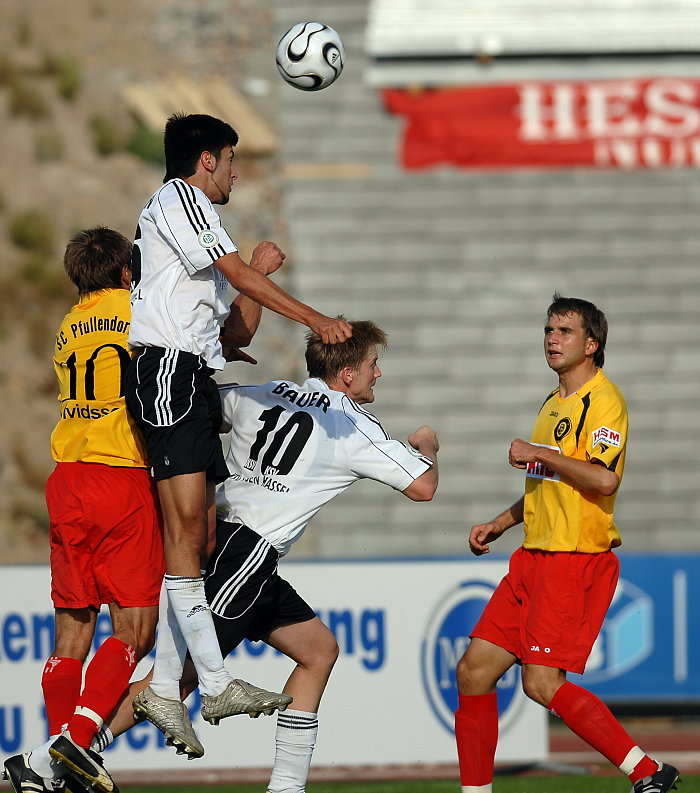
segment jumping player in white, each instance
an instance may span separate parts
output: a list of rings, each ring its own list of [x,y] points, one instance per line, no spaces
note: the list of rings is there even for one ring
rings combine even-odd
[[[285,255],[273,242],[260,242],[246,265],[213,206],[226,204],[237,175],[233,153],[239,137],[229,124],[208,115],[175,115],[167,121],[164,139],[166,173],[163,186],[148,201],[139,218],[132,263],[130,347],[136,351],[125,384],[127,407],[143,433],[163,515],[167,597],[162,600],[153,684],[138,697],[138,711],[166,733],[180,734],[187,724],[179,698],[179,680],[187,649],[197,669],[202,696],[202,717],[214,724],[235,713],[270,713],[289,704],[290,698],[232,679],[224,667],[205,595],[201,570],[207,559],[207,540],[214,535],[214,485],[228,476],[218,432],[221,418],[220,402],[212,373],[226,364],[222,346],[234,346],[225,297],[229,283],[253,301],[316,330],[326,342],[344,341],[352,332],[346,322],[326,316],[292,298],[266,277],[281,265]],[[179,634],[170,641],[178,656],[162,661],[162,637],[171,630]]]

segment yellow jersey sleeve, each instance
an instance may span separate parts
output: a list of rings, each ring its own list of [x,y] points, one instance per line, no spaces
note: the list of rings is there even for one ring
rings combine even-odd
[[[531,442],[547,446],[569,457],[602,464],[622,478],[625,460],[628,425],[626,405],[620,390],[607,379],[601,369],[597,374],[577,392],[564,399],[560,399],[558,390],[551,393],[545,401],[535,422]],[[551,551],[575,551],[587,553],[601,552],[620,545],[620,536],[612,516],[616,493],[608,496],[584,492],[562,480],[559,475],[543,466],[531,464],[526,471],[524,511],[525,548]]]
[[[131,357],[127,343],[130,321],[129,291],[124,289],[110,289],[84,295],[65,317],[57,333],[54,354],[54,367],[59,383],[59,420],[51,436],[52,457],[58,462],[89,462],[121,467],[148,467],[143,440],[126,410],[123,383]]]

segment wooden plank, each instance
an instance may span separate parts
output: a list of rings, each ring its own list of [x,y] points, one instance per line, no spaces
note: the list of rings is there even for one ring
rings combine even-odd
[[[275,133],[239,91],[219,77],[196,83],[181,76],[167,80],[151,83],[134,83],[123,87],[122,96],[129,109],[154,132],[162,132],[167,118],[175,112],[200,113],[212,115],[230,123],[239,134],[240,140],[237,150],[243,155],[254,156],[269,156],[277,151],[279,142]]]

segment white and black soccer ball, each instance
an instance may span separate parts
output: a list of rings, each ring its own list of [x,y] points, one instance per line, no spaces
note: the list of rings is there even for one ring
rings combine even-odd
[[[283,35],[277,47],[276,61],[279,72],[285,81],[296,88],[305,91],[316,91],[326,88],[336,80],[343,70],[345,55],[341,38],[335,30],[324,24],[317,22],[301,22],[296,24]]]

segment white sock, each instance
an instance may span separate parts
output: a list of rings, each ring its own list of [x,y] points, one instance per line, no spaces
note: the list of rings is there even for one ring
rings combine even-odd
[[[103,725],[96,733],[91,742],[90,748],[94,751],[101,753],[110,745],[114,742],[114,736],[109,727]]]
[[[169,699],[180,700],[180,680],[182,676],[187,650],[187,646],[181,631],[175,614],[170,604],[168,592],[164,581],[160,594],[158,626],[157,630],[156,651],[152,680],[149,685],[158,696]]]
[[[210,609],[205,597],[204,583],[202,578],[189,578],[165,575],[165,581],[169,602],[187,646],[198,675],[201,694],[216,695],[224,691],[232,679],[225,669],[222,655],[218,642]],[[158,659],[158,643],[156,649],[156,667]]]
[[[645,757],[645,754],[639,746],[634,746],[624,759],[619,768],[622,773],[628,776],[632,773],[637,764]]]
[[[318,730],[318,717],[316,713],[288,709],[278,714],[276,736],[276,755],[267,793],[304,793]]]
[[[492,793],[492,783],[487,784],[482,786],[461,786],[461,793]]]
[[[50,737],[48,741],[31,751],[29,759],[29,766],[37,774],[45,779],[57,779],[63,776],[66,772],[66,768],[55,760],[49,755],[48,749],[58,736],[55,735]]]

